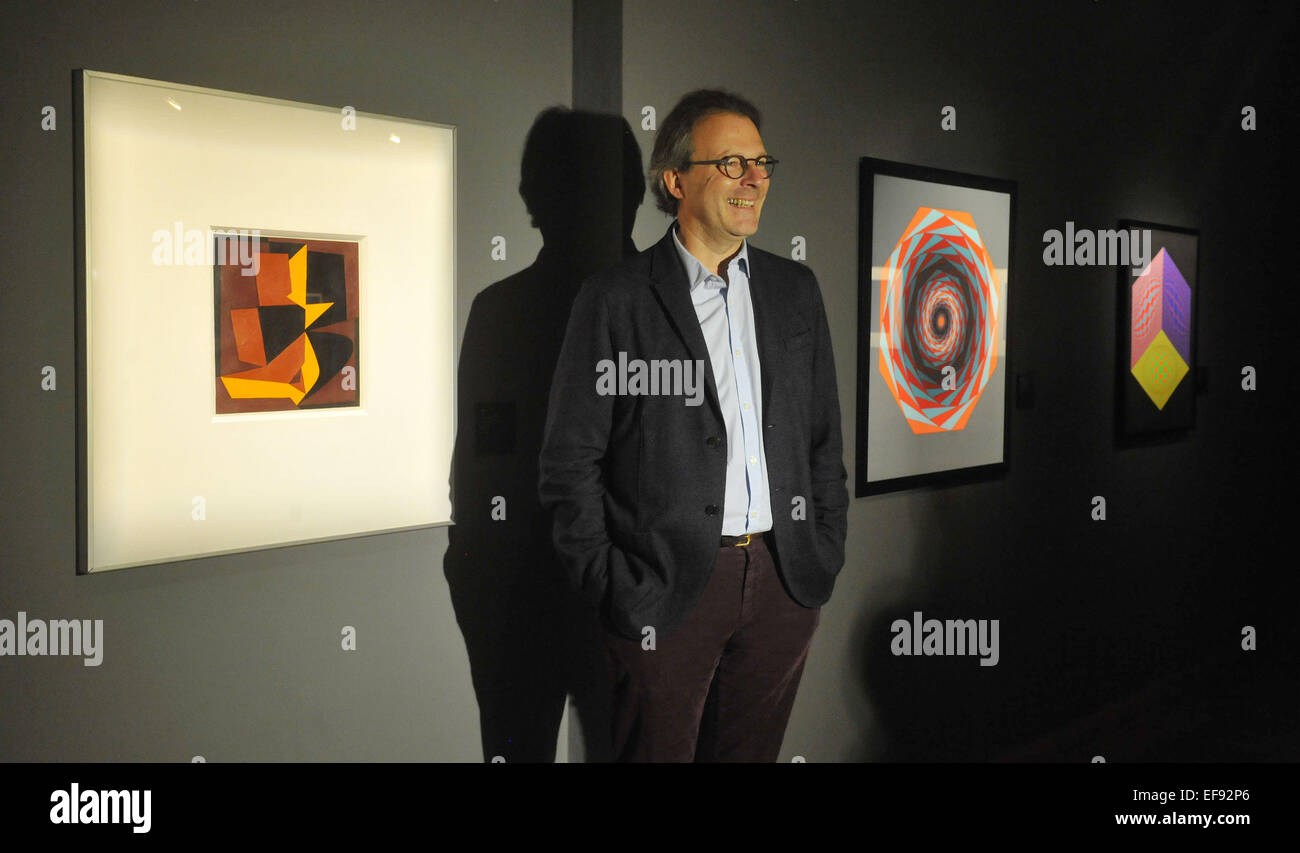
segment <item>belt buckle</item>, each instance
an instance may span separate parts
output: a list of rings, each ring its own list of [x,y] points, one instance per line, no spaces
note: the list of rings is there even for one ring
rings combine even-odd
[[[746,533],[743,537],[744,542],[740,541],[733,544],[733,547],[746,547],[750,545],[751,541],[751,534]]]

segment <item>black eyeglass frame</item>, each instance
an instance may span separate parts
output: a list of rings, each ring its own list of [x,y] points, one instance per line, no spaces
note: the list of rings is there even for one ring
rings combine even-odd
[[[686,165],[690,166],[699,165],[714,165],[727,177],[734,180],[743,177],[748,170],[748,165],[752,163],[759,166],[764,173],[764,179],[770,179],[774,173],[775,166],[779,161],[766,155],[753,158],[745,158],[738,155],[731,155],[728,157],[714,160],[702,161],[687,161]],[[738,159],[741,164],[741,172],[737,175],[733,175],[724,168],[724,164]]]

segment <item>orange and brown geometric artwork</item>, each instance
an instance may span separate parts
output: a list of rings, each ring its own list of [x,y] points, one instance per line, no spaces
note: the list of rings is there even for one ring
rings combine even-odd
[[[220,414],[359,406],[359,286],[358,245],[354,242],[275,237],[241,238],[218,235],[215,240],[228,242],[215,251],[214,278],[216,354],[216,412]],[[242,252],[230,244],[239,239],[254,239],[255,247],[242,246]],[[256,255],[253,266],[240,262]]]

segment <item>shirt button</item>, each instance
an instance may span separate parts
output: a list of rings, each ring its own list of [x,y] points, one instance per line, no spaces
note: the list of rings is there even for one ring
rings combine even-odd
[[[746,402],[746,403],[743,404],[743,408],[746,410],[750,410],[750,404]]]
[[[755,458],[751,456],[749,460],[751,465],[752,464],[756,464],[757,462],[756,456]]]
[[[734,352],[736,356],[740,356],[741,355],[741,351],[740,349],[736,349]]]

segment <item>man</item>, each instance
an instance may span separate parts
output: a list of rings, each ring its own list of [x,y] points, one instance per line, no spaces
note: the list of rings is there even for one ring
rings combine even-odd
[[[760,114],[748,101],[730,93],[701,89],[684,96],[660,127],[648,173],[657,205],[677,219],[657,245],[584,282],[575,300],[551,388],[540,468],[540,498],[553,513],[555,548],[570,580],[603,615],[615,681],[612,728],[618,761],[776,761],[814,631],[843,562],[847,504],[836,380],[826,312],[814,275],[804,266],[750,246],[745,239],[756,232],[774,164],[759,135]]]

